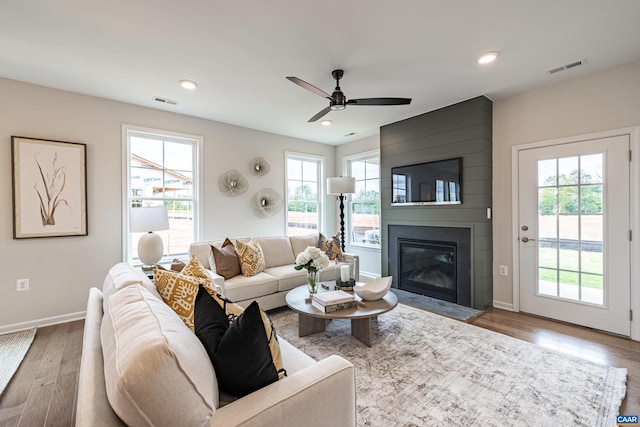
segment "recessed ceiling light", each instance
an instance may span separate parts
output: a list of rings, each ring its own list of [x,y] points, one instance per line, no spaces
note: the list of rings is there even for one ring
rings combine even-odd
[[[187,80],[180,80],[179,83],[184,89],[192,90],[196,89],[198,85],[195,81]]]
[[[499,53],[495,51],[491,51],[483,54],[479,57],[477,62],[480,64],[487,64],[491,63],[495,61],[499,54]]]
[[[319,123],[323,126],[329,126],[333,123],[332,122],[331,120],[324,120]]]

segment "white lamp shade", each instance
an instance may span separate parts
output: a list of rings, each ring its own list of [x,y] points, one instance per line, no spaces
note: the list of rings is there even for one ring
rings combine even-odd
[[[153,206],[155,207],[133,208],[130,209],[130,232],[149,232],[169,229],[169,223],[167,209],[165,206]]]
[[[355,193],[355,177],[333,177],[331,178],[327,178],[327,194],[331,195],[340,194],[351,194]]]

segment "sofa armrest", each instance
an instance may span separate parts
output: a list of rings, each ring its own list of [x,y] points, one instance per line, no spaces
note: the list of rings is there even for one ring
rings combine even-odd
[[[343,252],[343,258],[347,261],[355,260],[355,280],[357,281],[361,280],[359,278],[359,255],[348,253]]]
[[[353,364],[334,354],[294,374],[235,401],[217,410],[210,421],[210,427],[235,426],[249,427],[253,426],[272,427],[289,426],[322,427],[331,426],[352,427],[356,425],[355,370]]]
[[[87,426],[125,426],[110,406],[107,396],[104,369],[104,364],[101,340],[101,326],[103,314],[103,293],[95,287],[90,289],[89,294],[83,336],[83,342],[78,381],[78,389],[76,407],[76,426],[80,427]]]
[[[206,273],[208,274],[212,281],[214,287],[217,292],[223,295],[225,295],[225,291],[224,282],[225,281],[224,277],[208,269],[205,269]]]

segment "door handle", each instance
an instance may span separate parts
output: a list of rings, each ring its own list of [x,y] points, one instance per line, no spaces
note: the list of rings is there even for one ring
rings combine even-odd
[[[521,240],[522,242],[526,243],[530,241],[535,241],[535,239],[531,239],[527,237],[522,237]]]

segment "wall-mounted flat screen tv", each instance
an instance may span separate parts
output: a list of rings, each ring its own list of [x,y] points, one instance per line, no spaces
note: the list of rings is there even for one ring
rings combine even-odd
[[[392,206],[415,205],[430,205],[461,204],[462,158],[456,158],[422,163],[404,166],[392,167]]]

